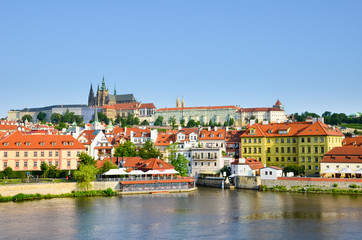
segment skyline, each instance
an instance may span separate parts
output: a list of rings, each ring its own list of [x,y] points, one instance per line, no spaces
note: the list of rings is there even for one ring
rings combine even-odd
[[[94,90],[104,76],[107,87],[113,94],[113,85],[117,84],[117,94],[133,93],[136,99],[145,103],[153,102],[157,108],[174,107],[177,96],[184,97],[187,106],[239,105],[244,108],[255,107],[271,107],[278,99],[285,105],[286,113],[310,111],[321,114],[325,111],[349,113],[361,110],[362,95],[357,92],[362,86],[362,60],[361,49],[362,31],[360,10],[362,5],[359,1],[342,2],[334,1],[306,1],[299,3],[284,1],[263,1],[257,2],[231,1],[223,4],[217,1],[179,2],[157,1],[140,1],[136,3],[129,1],[100,3],[95,1],[81,1],[74,3],[70,1],[55,2],[33,1],[0,2],[0,27],[3,37],[0,41],[0,68],[2,87],[0,117],[6,117],[8,110],[62,104],[86,104],[91,82]]]

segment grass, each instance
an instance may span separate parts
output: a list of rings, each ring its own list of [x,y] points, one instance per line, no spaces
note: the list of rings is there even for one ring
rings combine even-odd
[[[262,185],[260,189],[261,191],[265,191],[286,192],[292,192],[313,193],[329,193],[350,194],[362,194],[362,190],[355,189],[353,189],[358,187],[355,183],[349,186],[351,189],[338,189],[333,186],[333,188],[323,188],[319,186],[313,186],[313,185],[301,187],[302,186],[293,186],[289,189],[288,189],[284,186],[267,187],[266,185]]]
[[[0,202],[8,202],[12,201],[15,202],[19,202],[29,200],[38,200],[43,199],[62,198],[79,197],[100,196],[113,196],[117,194],[118,193],[114,191],[110,188],[109,188],[105,190],[98,190],[82,191],[78,191],[70,193],[58,194],[59,195],[47,194],[43,195],[38,193],[36,194],[26,194],[20,193],[14,196],[1,196],[0,194]]]
[[[352,128],[357,129],[362,129],[362,124],[352,123],[354,124],[341,124],[342,127]]]

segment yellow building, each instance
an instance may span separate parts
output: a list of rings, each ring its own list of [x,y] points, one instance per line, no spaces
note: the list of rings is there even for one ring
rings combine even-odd
[[[40,170],[40,166],[43,161],[50,165],[56,165],[61,170],[76,169],[79,160],[77,155],[82,151],[85,151],[85,147],[70,135],[30,135],[17,131],[12,134],[7,136],[0,141],[0,171],[3,171],[6,167],[10,167],[16,171],[31,171]]]
[[[272,124],[256,124],[247,127],[246,131],[241,136],[241,156],[247,158],[255,158],[261,161],[268,166],[273,166],[284,167],[290,165],[298,165],[303,167],[305,171],[305,175],[318,175],[320,170],[320,162],[323,158],[323,154],[333,148],[338,146],[342,146],[342,142],[344,135],[337,129],[332,128],[320,121],[315,121],[311,122],[276,123]]]

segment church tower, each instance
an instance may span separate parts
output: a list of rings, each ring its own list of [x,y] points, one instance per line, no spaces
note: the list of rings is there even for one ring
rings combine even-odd
[[[177,97],[176,104],[176,108],[180,108],[181,107],[181,103],[180,102],[179,97]]]
[[[185,108],[185,103],[184,98],[182,98],[181,107],[184,108]]]
[[[88,100],[88,106],[94,106],[95,104],[95,98],[92,86],[92,85],[91,83],[90,90]]]
[[[107,101],[109,93],[107,88],[106,87],[104,77],[103,78],[102,85],[100,89],[98,85],[97,96],[96,103],[97,101],[97,106],[101,106],[109,104],[107,102]]]

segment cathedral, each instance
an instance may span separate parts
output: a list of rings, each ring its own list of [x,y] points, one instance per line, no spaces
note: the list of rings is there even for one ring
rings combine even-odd
[[[121,103],[134,103],[137,101],[136,100],[133,94],[127,94],[117,95],[116,93],[116,89],[114,89],[114,94],[109,94],[109,91],[105,84],[104,77],[103,78],[101,89],[98,84],[98,86],[96,94],[94,94],[92,84],[91,85],[89,94],[88,99],[88,106],[96,106],[113,105]]]

